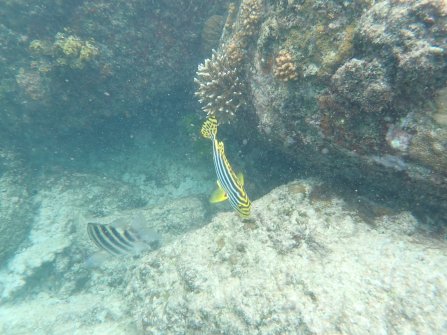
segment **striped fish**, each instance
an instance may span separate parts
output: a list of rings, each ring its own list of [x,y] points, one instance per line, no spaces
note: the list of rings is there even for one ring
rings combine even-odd
[[[136,255],[145,249],[151,248],[155,249],[160,241],[160,238],[158,234],[152,231],[142,234],[131,227],[121,227],[118,220],[109,224],[91,223],[90,221],[87,225],[87,231],[90,238],[98,248],[106,251],[111,254],[116,256],[129,254],[130,255]]]
[[[210,202],[215,203],[227,200],[228,198],[231,207],[237,211],[242,217],[246,218],[250,216],[251,203],[244,188],[244,179],[242,174],[236,175],[233,170],[225,154],[224,143],[217,140],[217,120],[214,116],[210,116],[204,123],[201,130],[202,136],[211,140],[213,144],[213,158],[217,179],[218,189],[211,195]]]

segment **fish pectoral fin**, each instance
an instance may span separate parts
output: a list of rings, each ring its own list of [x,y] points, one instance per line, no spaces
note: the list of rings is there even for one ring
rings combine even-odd
[[[224,201],[228,199],[228,197],[226,193],[222,187],[221,188],[219,181],[218,183],[218,187],[212,194],[209,201],[212,203],[216,203]]]
[[[244,186],[244,177],[242,173],[240,171],[237,175],[238,180],[241,186]]]

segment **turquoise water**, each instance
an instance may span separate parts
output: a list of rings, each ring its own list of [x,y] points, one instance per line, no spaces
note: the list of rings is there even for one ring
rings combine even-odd
[[[443,334],[447,332],[446,212],[447,196],[447,107],[446,8],[442,1],[299,1],[245,0],[230,4],[226,1],[93,1],[11,0],[0,3],[0,334]],[[220,185],[229,185],[250,198],[249,217],[241,217],[226,200],[215,204],[209,199]],[[201,136],[202,125],[211,114],[218,120],[216,143]],[[216,165],[216,154],[225,162]]]

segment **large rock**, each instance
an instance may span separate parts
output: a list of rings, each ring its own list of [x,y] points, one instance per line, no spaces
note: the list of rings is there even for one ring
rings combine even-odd
[[[128,316],[128,306],[122,305],[122,298],[119,292],[110,289],[105,292],[93,292],[74,295],[61,299],[45,293],[41,293],[34,299],[18,304],[3,304],[0,313],[0,333],[12,335],[31,334],[40,335],[53,334],[71,334],[76,333],[98,335],[104,334],[125,335],[137,335],[135,328],[132,324],[132,320]]]
[[[202,29],[207,18],[213,14],[222,14],[226,8],[226,1],[204,1],[193,4],[185,0],[151,2],[138,0],[110,2],[106,1],[68,2],[41,1],[32,3],[20,1],[6,1],[0,5],[0,14],[4,19],[0,25],[0,50],[2,62],[0,66],[4,75],[0,79],[0,96],[3,116],[0,122],[0,129],[12,137],[18,132],[34,138],[81,130],[88,131],[113,118],[127,119],[152,112],[154,117],[165,118],[173,109],[166,110],[158,105],[170,95],[185,99],[185,87],[192,87],[192,79],[196,65],[202,56],[194,51],[200,48]],[[48,128],[53,129],[49,135]]]
[[[127,262],[111,257],[96,257],[100,249],[89,239],[86,227],[88,222],[97,222],[107,224],[117,219],[121,219],[130,223],[136,218],[143,218],[144,229],[156,231],[161,237],[161,244],[167,243],[188,231],[201,227],[205,222],[206,209],[202,200],[193,196],[183,198],[166,200],[146,207],[147,197],[152,197],[135,185],[89,174],[66,174],[51,178],[45,178],[38,183],[39,192],[35,194],[33,200],[40,207],[27,211],[22,207],[17,207],[19,200],[2,201],[1,205],[5,210],[0,231],[5,240],[0,244],[1,257],[10,256],[7,262],[2,263],[0,270],[0,301],[10,301],[15,298],[45,291],[49,285],[52,292],[68,296],[92,286],[105,285],[115,286],[123,280],[123,274],[131,258]],[[108,275],[97,278],[88,266],[98,267],[106,263],[107,267],[101,271],[109,271]],[[20,186],[16,184],[16,188],[9,187],[3,194],[9,195]],[[32,226],[29,220],[22,219],[26,216],[33,216]],[[42,283],[42,273],[45,273],[45,281]]]
[[[21,242],[26,238],[33,221],[33,205],[28,189],[28,174],[16,156],[10,152],[4,150],[0,150],[0,187],[2,191],[0,193],[0,264],[4,262],[10,256],[19,248]]]
[[[89,275],[82,267],[83,258],[91,243],[86,235],[86,217],[94,217],[103,216],[116,211],[143,206],[145,203],[138,189],[129,185],[91,175],[68,174],[63,176],[59,175],[54,178],[46,178],[43,182],[37,183],[39,191],[33,198],[34,207],[28,210],[20,205],[27,197],[14,198],[11,193],[17,190],[20,184],[14,188],[9,185],[4,194],[11,196],[7,201],[2,201],[2,206],[12,212],[5,212],[2,222],[7,223],[1,226],[3,242],[1,244],[2,249],[6,249],[10,253],[1,256],[11,256],[0,266],[0,301],[5,301],[19,296],[25,292],[30,293],[34,290],[40,290],[50,284],[55,292],[62,288],[67,292],[72,292],[77,290],[86,283]],[[45,273],[45,284],[41,280],[42,273]]]
[[[380,1],[373,5],[370,1],[348,2],[329,1],[321,2],[247,0],[242,2],[238,17],[244,16],[243,8],[253,3],[260,3],[256,31],[247,38],[237,25],[231,31],[225,30],[219,54],[227,54],[227,59],[233,59],[238,47],[243,51],[238,59],[239,77],[245,77],[247,87],[244,94],[246,105],[237,111],[232,123],[236,128],[235,133],[244,139],[255,138],[258,134],[301,164],[302,169],[318,171],[319,176],[335,182],[339,180],[369,197],[371,187],[376,190],[375,194],[389,201],[401,200],[410,208],[438,214],[445,219],[447,199],[446,114],[443,99],[447,85],[447,42],[445,35],[447,24],[447,9],[444,1]],[[221,96],[220,92],[208,92],[208,98]],[[227,45],[236,45],[236,51]]]
[[[144,334],[201,334],[205,333],[248,334],[400,334],[404,333],[441,334],[445,329],[445,322],[447,291],[447,272],[444,265],[447,260],[446,243],[418,232],[417,221],[407,212],[392,213],[384,208],[350,210],[344,202],[327,194],[322,187],[308,182],[295,182],[276,189],[253,204],[253,218],[244,222],[234,213],[223,213],[216,216],[210,224],[143,258],[131,275],[131,281],[128,287],[128,301],[133,307],[132,312]]]

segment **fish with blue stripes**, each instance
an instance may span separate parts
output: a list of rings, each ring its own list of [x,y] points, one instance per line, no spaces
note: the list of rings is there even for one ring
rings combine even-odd
[[[90,222],[87,225],[87,233],[90,238],[97,247],[115,256],[126,255],[139,255],[143,250],[159,248],[160,241],[161,239],[159,234],[151,230],[142,227],[141,218],[133,218],[130,223],[123,219],[118,219],[109,224],[96,223]]]
[[[242,174],[236,175],[231,166],[225,154],[224,142],[217,140],[217,132],[218,124],[217,120],[214,116],[210,116],[204,123],[201,129],[202,136],[206,138],[211,139],[213,147],[213,157],[214,165],[217,177],[218,190],[214,191],[210,199],[210,203],[217,203],[228,199],[231,206],[236,211],[244,218],[250,217],[251,203],[247,194],[244,188],[244,179]]]

